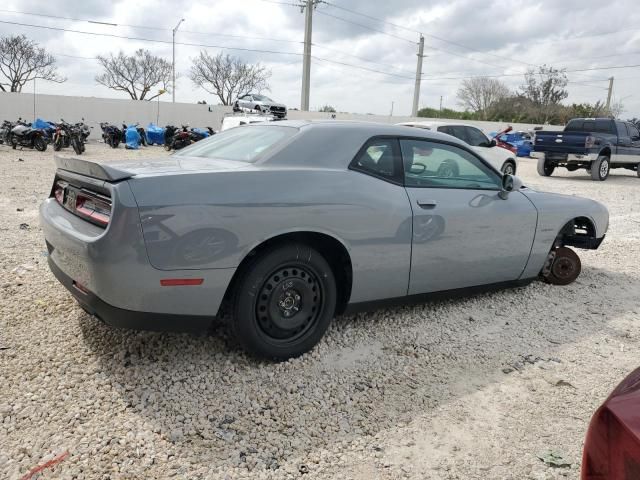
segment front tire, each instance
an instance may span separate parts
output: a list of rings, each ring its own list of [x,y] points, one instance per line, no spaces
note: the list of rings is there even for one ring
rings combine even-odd
[[[538,174],[541,176],[551,176],[555,170],[555,166],[551,165],[546,159],[547,158],[540,158],[538,159],[537,168]]]
[[[636,167],[636,172],[638,177],[640,178],[640,162]]]
[[[77,155],[81,155],[82,153],[82,146],[80,141],[79,138],[75,137],[71,140],[72,147],[74,151]]]
[[[592,180],[597,181],[603,181],[607,179],[609,175],[610,169],[610,161],[608,157],[604,156],[600,156],[598,159],[592,162],[590,172]]]
[[[304,244],[291,243],[265,251],[249,264],[240,278],[234,304],[234,330],[238,341],[247,351],[258,356],[280,360],[296,357],[312,349],[324,335],[335,313],[337,295],[335,279],[331,268],[323,256],[314,249]]]

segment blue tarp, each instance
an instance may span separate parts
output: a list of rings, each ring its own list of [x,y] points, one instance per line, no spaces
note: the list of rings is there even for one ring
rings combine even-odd
[[[48,129],[52,128],[52,127],[51,123],[40,118],[37,118],[32,124],[32,128],[39,129]]]
[[[207,137],[210,135],[208,130],[200,128],[192,128],[192,131],[201,135],[206,138]]]
[[[141,137],[137,130],[137,126],[129,126],[126,130],[125,136],[126,140],[126,148],[133,149],[138,149],[140,145],[141,141]]]
[[[164,144],[164,140],[165,128],[157,126],[151,122],[146,129],[146,133],[147,141],[150,145],[155,144],[161,145]]]

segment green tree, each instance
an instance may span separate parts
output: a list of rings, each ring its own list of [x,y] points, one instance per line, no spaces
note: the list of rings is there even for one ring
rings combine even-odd
[[[549,123],[558,120],[561,116],[561,112],[562,108],[561,101],[567,98],[568,94],[566,88],[568,81],[565,71],[542,65],[537,70],[529,69],[525,75],[525,82],[520,91],[520,95],[531,102],[531,109],[530,114],[535,123]]]

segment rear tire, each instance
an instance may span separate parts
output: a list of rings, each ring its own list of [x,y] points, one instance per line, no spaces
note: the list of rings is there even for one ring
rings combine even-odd
[[[62,147],[62,142],[60,137],[59,136],[54,140],[53,145],[54,152],[55,151],[60,151]]]
[[[437,176],[446,178],[455,177],[459,177],[459,168],[456,162],[452,160],[447,159],[442,162],[438,168],[437,172]]]
[[[638,177],[640,178],[640,162],[636,167],[636,172]]]
[[[280,360],[298,356],[312,349],[324,335],[335,313],[337,297],[336,283],[331,268],[325,259],[314,249],[304,244],[292,243],[269,249],[255,258],[244,270],[238,282],[234,303],[234,315],[233,326],[237,340],[247,351],[258,356]]]
[[[34,148],[38,151],[42,152],[46,151],[47,147],[47,144],[43,137],[39,136],[35,138],[33,142]]]
[[[609,175],[610,169],[610,162],[608,157],[604,156],[599,156],[597,160],[593,161],[591,165],[590,173],[592,180],[597,181],[603,181],[607,179]]]
[[[540,158],[539,160],[538,158],[537,168],[538,174],[541,176],[551,176],[555,170],[555,166],[551,165],[546,159],[547,158]]]
[[[516,166],[514,161],[510,160],[507,160],[503,165],[501,170],[503,174],[516,175]]]

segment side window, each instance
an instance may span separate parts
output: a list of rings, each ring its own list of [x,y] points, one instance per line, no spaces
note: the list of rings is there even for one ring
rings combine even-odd
[[[465,127],[467,132],[468,142],[471,146],[486,147],[490,144],[487,138],[481,131],[476,128],[470,127]]]
[[[452,135],[452,132],[451,127],[445,126],[441,126],[437,128],[437,130],[438,132],[447,134]]]
[[[464,142],[468,143],[468,139],[466,133],[466,127],[460,126],[453,126],[451,127],[450,127],[452,132],[451,134],[455,137]]]
[[[616,121],[615,123],[619,138],[620,137],[628,137],[629,133],[627,129],[627,125],[623,122]]]
[[[595,120],[595,132],[602,133],[612,133],[612,121],[610,120]]]
[[[396,139],[389,138],[371,139],[358,154],[351,164],[351,168],[383,178],[400,181],[401,173],[396,170],[400,162],[400,154],[398,150]]]
[[[499,190],[501,186],[501,179],[499,175],[474,155],[456,146],[422,140],[406,139],[400,140],[404,168],[405,186],[410,187],[423,187],[492,190]]]
[[[627,126],[629,130],[629,134],[631,138],[635,141],[640,139],[640,133],[638,129],[638,128],[633,125],[629,124],[627,124]]]

